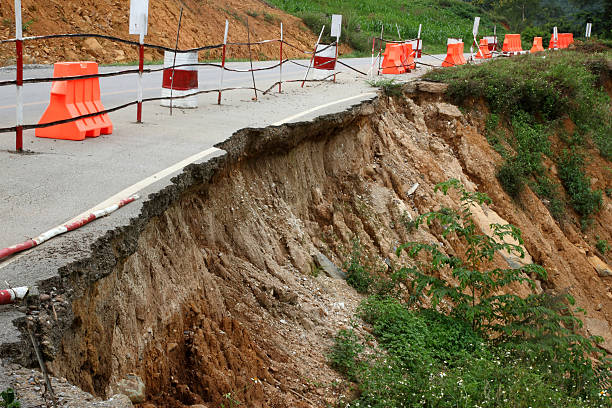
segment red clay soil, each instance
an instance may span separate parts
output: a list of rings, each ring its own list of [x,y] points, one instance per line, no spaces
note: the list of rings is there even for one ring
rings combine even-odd
[[[247,42],[247,17],[253,41],[280,38],[280,23],[283,22],[285,40],[304,50],[311,50],[316,40],[314,34],[297,18],[272,7],[260,0],[225,0],[221,1],[201,0],[168,1],[150,0],[148,33],[144,42],[171,47],[175,46],[178,22],[182,3],[184,10],[178,48],[191,48],[222,43],[225,20],[230,21],[229,42]],[[129,35],[129,2],[116,0],[24,0],[22,6],[24,36],[75,33],[93,33],[110,35],[125,39],[138,40],[137,36]],[[137,47],[105,40],[89,39],[65,39],[56,39],[26,42],[23,61],[27,64],[48,64],[60,61],[83,60],[94,60],[100,63],[125,63],[137,60]],[[0,6],[0,39],[14,38],[14,1],[1,1]],[[279,58],[279,44],[275,42],[267,45],[257,46],[252,49],[254,59]],[[13,43],[0,44],[0,65],[10,65],[15,63],[15,52]],[[248,58],[248,48],[244,46],[229,47],[228,58]],[[148,61],[163,59],[163,51],[147,50],[144,58]],[[285,46],[285,57],[308,57],[298,50]],[[220,58],[220,49],[200,52],[200,58]]]

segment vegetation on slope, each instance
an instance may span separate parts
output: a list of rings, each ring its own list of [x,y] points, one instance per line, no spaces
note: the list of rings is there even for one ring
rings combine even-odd
[[[534,34],[550,38],[553,26],[557,26],[560,32],[572,32],[577,36],[584,36],[585,26],[587,22],[593,23],[592,36],[612,38],[612,21],[609,17],[612,13],[612,2],[605,0],[540,0],[536,1],[530,0],[475,0],[473,1],[488,10],[504,16],[513,32],[520,32],[528,37],[533,37]]]
[[[470,41],[474,17],[481,16],[480,33],[493,35],[493,24],[497,24],[498,35],[503,29],[502,25],[476,5],[459,0],[417,0],[409,2],[394,0],[267,0],[267,2],[301,18],[317,35],[323,25],[329,26],[332,14],[343,14],[343,31],[341,41],[347,42],[357,53],[370,55],[372,45],[372,37],[380,37],[381,25],[384,25],[384,38],[398,40],[398,27],[403,40],[417,37],[419,24],[423,24],[422,35],[425,53],[446,53],[446,42],[448,37],[457,37]]]
[[[524,186],[528,185],[541,197],[547,200],[552,215],[560,221],[564,215],[561,188],[554,180],[558,178],[566,193],[569,203],[581,218],[583,229],[589,225],[592,215],[598,211],[602,202],[602,191],[592,189],[584,167],[597,151],[604,161],[612,161],[612,129],[611,100],[604,87],[606,81],[610,81],[608,66],[612,52],[589,54],[575,51],[560,52],[496,60],[489,63],[435,71],[428,74],[427,78],[450,83],[448,94],[458,104],[468,105],[475,100],[484,100],[492,112],[487,121],[487,137],[492,146],[501,154],[505,161],[498,171],[498,178],[503,187],[512,196],[518,199]],[[559,173],[555,176],[543,163],[546,157],[555,163]]]
[[[573,299],[569,296],[553,297],[544,293],[520,297],[509,292],[509,285],[520,284],[535,288],[535,283],[527,276],[545,278],[544,268],[530,264],[520,269],[487,269],[483,267],[501,250],[522,255],[522,246],[508,243],[507,237],[522,244],[521,231],[510,225],[493,225],[494,237],[480,234],[471,218],[470,207],[491,201],[485,194],[468,192],[454,179],[436,186],[446,195],[450,189],[458,189],[463,204],[459,210],[445,208],[420,216],[408,227],[417,228],[426,223],[442,230],[444,238],[461,240],[465,245],[465,252],[454,256],[446,255],[437,245],[412,242],[399,247],[398,256],[404,251],[412,258],[418,259],[421,252],[429,254],[429,262],[399,269],[386,280],[362,265],[355,250],[348,269],[349,280],[360,292],[370,287],[372,295],[362,303],[354,327],[360,320],[371,325],[372,338],[360,338],[354,328],[341,330],[329,355],[330,363],[355,384],[354,399],[342,402],[341,406],[352,407],[606,407],[612,402],[607,387],[610,380],[610,364],[595,347],[597,339],[583,337],[575,332],[581,323],[573,314]],[[452,283],[438,278],[442,269],[452,276]],[[423,299],[429,299],[432,308],[423,308]],[[400,289],[402,285],[411,288],[410,294]],[[597,364],[593,364],[589,357],[601,358]]]

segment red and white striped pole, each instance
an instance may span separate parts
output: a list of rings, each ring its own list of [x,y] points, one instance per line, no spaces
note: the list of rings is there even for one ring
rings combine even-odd
[[[23,151],[23,70],[23,38],[22,25],[21,0],[15,0],[16,43],[16,151]]]
[[[415,54],[417,58],[421,58],[422,54],[421,53],[422,47],[420,41],[421,43],[421,36],[422,24],[419,24],[419,26],[417,38],[417,50]]]
[[[144,29],[140,32],[139,43],[139,63],[138,86],[138,94],[137,117],[137,123],[142,123],[142,111],[143,89],[143,85],[142,81],[144,64]]]
[[[283,54],[283,24],[281,21],[280,26],[280,49],[279,70],[279,88],[278,92],[282,94],[282,74]]]
[[[225,69],[226,53],[227,42],[228,34],[229,24],[228,20],[226,20],[224,38],[222,52],[222,63],[220,76],[218,96],[218,104],[220,105],[221,103],[222,91],[221,91],[223,83],[223,78]]]
[[[339,34],[336,38],[335,54],[334,69],[335,69],[337,63],[339,52],[339,41],[340,37]],[[334,84],[336,81],[336,73],[334,73],[333,80]]]
[[[0,305],[5,305],[14,303],[16,300],[20,300],[24,298],[27,294],[29,290],[28,287],[18,287],[16,288],[12,288],[4,290],[0,290]]]
[[[381,22],[380,46],[379,53],[379,61],[377,75],[378,76],[380,75],[382,62],[383,56],[383,49],[382,51],[383,44],[384,26]]]
[[[73,222],[58,226],[36,237],[15,245],[0,250],[0,260],[17,253],[33,248],[54,237],[79,228],[97,219],[108,215],[122,207],[140,198],[137,194],[132,196],[122,200],[106,208],[92,212],[88,215]]]
[[[323,25],[322,29],[319,36],[314,48],[309,64],[305,77],[301,85],[302,89],[303,88],[308,75],[311,68],[313,64],[314,59],[316,55],[317,49],[322,37],[325,27],[325,25]]]

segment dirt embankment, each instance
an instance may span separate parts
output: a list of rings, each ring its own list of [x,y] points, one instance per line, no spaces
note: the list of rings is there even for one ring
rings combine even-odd
[[[280,23],[283,22],[284,39],[303,50],[312,50],[317,38],[298,18],[271,7],[261,0],[226,0],[220,1],[198,0],[170,1],[150,0],[148,36],[144,39],[148,43],[174,48],[181,5],[184,9],[178,48],[191,48],[222,43],[226,18],[230,23],[228,42],[247,42],[246,22],[248,17],[252,41],[275,39],[280,37]],[[107,0],[24,0],[22,5],[25,36],[73,33],[91,33],[104,34],[137,41],[137,36],[129,36],[129,1]],[[24,52],[24,62],[28,64],[38,63],[47,64],[61,61],[92,60],[102,63],[123,63],[138,60],[137,47],[96,39],[77,39],[63,38],[26,42]],[[0,38],[14,38],[14,2],[4,0],[0,5]],[[268,45],[256,46],[252,48],[254,59],[279,58],[279,43],[273,43]],[[15,64],[14,43],[0,44],[0,66]],[[248,58],[248,48],[244,46],[233,46],[228,49],[228,58]],[[147,48],[144,59],[148,61],[163,59],[163,52]],[[302,53],[290,47],[284,46],[285,58],[306,57]],[[221,50],[201,51],[200,58],[220,58]]]
[[[521,228],[531,257],[550,271],[549,279],[539,283],[545,291],[570,291],[588,312],[587,331],[607,337],[605,347],[612,352],[610,329],[612,305],[611,277],[600,277],[586,257],[592,251],[575,225],[558,226],[540,200],[527,190],[521,206],[507,197],[495,177],[495,167],[501,160],[483,137],[483,117],[462,114],[456,107],[443,102],[440,94],[414,90],[414,94],[395,100],[383,97],[354,108],[349,112],[323,117],[314,122],[240,131],[222,146],[229,154],[204,165],[191,165],[171,186],[146,202],[142,216],[129,227],[113,231],[93,247],[93,257],[63,268],[61,278],[43,284],[42,293],[54,287],[70,305],[52,308],[53,299],[42,302],[36,324],[51,370],[99,396],[115,392],[115,384],[129,373],[135,373],[145,380],[149,403],[170,408],[200,404],[210,407],[230,406],[269,407],[319,407],[334,403],[343,389],[338,375],[326,365],[325,354],[337,329],[347,326],[360,298],[343,280],[315,274],[311,255],[321,251],[339,266],[346,259],[356,237],[372,259],[408,262],[392,255],[398,244],[409,241],[437,242],[449,253],[460,251],[460,242],[443,240],[437,230],[410,231],[402,225],[407,219],[443,205],[456,206],[458,197],[442,197],[433,191],[435,183],[456,177],[469,188],[489,193],[495,205],[481,207],[476,220],[484,230],[490,222],[508,220]],[[612,205],[608,197],[596,221],[609,240]],[[500,258],[494,261],[501,266],[512,263]],[[407,195],[418,182],[415,193]]]

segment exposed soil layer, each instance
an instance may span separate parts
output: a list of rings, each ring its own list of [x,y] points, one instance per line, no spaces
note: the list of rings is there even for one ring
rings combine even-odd
[[[317,38],[299,19],[274,8],[259,0],[225,0],[221,1],[199,0],[170,1],[150,0],[148,35],[144,38],[147,43],[162,45],[174,48],[181,5],[185,5],[180,34],[179,49],[191,48],[222,43],[226,18],[230,23],[228,42],[247,42],[246,22],[248,17],[252,41],[267,40],[280,38],[280,23],[283,22],[284,39],[303,50],[312,50]],[[73,33],[91,33],[104,34],[137,41],[139,37],[128,34],[129,22],[129,1],[107,0],[22,0],[24,36]],[[62,61],[92,60],[102,63],[137,61],[138,57],[137,47],[96,39],[63,39],[27,41],[24,50],[24,63],[29,64],[47,64]],[[2,1],[0,5],[0,39],[14,38],[14,1]],[[279,55],[279,43],[252,47],[254,59],[277,59]],[[0,66],[15,64],[15,48],[13,43],[0,44]],[[249,58],[249,49],[244,46],[233,46],[228,48],[228,58]],[[145,61],[160,60],[163,56],[163,52],[147,48],[145,52]],[[285,58],[308,58],[298,50],[284,46]],[[200,52],[200,58],[221,58],[221,49]]]
[[[118,382],[128,373],[136,373],[146,382],[148,402],[158,406],[179,407],[200,404],[211,407],[230,406],[232,402],[251,407],[319,407],[335,403],[344,390],[340,376],[328,367],[325,355],[337,330],[348,325],[361,297],[342,280],[315,274],[311,255],[321,251],[339,266],[346,260],[356,238],[373,264],[384,270],[384,257],[395,263],[409,262],[394,256],[394,248],[406,241],[438,242],[449,254],[461,251],[461,242],[443,239],[437,229],[412,231],[403,226],[410,218],[443,205],[458,206],[458,196],[434,194],[434,184],[456,177],[469,189],[484,191],[492,197],[495,204],[474,209],[477,224],[486,232],[490,223],[509,221],[522,229],[529,255],[526,260],[497,258],[493,261],[500,267],[533,260],[549,269],[549,280],[539,282],[541,289],[556,292],[568,290],[588,313],[586,331],[606,337],[605,349],[611,351],[612,277],[600,277],[587,258],[595,252],[572,220],[560,226],[550,215],[545,205],[527,189],[519,205],[505,194],[495,177],[495,167],[502,161],[483,137],[483,113],[462,114],[457,107],[444,102],[438,85],[409,86],[406,96],[396,99],[378,98],[343,113],[322,117],[312,122],[240,131],[220,146],[228,152],[227,156],[186,168],[171,186],[151,197],[131,226],[113,231],[94,245],[92,257],[62,268],[60,279],[42,283],[41,292],[57,288],[68,306],[51,309],[52,300],[41,304],[37,328],[52,371],[96,395],[112,395]],[[611,241],[612,204],[608,196],[594,226],[597,233]]]

